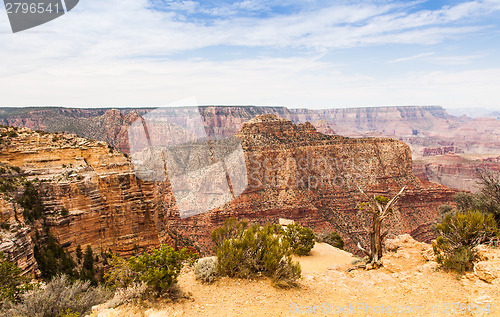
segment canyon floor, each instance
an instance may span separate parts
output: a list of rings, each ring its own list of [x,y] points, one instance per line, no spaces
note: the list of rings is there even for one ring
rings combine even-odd
[[[431,245],[417,242],[407,235],[388,241],[387,248],[393,251],[384,254],[382,269],[368,271],[362,270],[346,271],[354,259],[350,254],[324,244],[317,244],[309,256],[297,258],[301,263],[303,272],[299,287],[295,289],[276,289],[267,279],[249,280],[223,278],[210,285],[203,284],[195,280],[193,272],[189,269],[184,270],[179,279],[179,285],[186,294],[186,298],[172,302],[161,302],[151,303],[145,306],[127,305],[113,309],[95,308],[92,317],[143,316],[157,317],[164,316],[302,316],[318,315],[339,316],[383,316],[387,315],[408,316],[500,316],[500,278],[494,278],[500,267],[500,249],[485,248],[481,253],[483,269],[461,276],[441,270],[433,259]],[[488,272],[485,267],[494,270]]]

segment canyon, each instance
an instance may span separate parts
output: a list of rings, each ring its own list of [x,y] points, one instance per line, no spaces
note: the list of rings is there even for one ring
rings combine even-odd
[[[310,122],[322,133],[350,137],[385,137],[397,139],[409,145],[415,162],[415,174],[425,180],[429,180],[461,190],[477,190],[475,174],[478,168],[499,169],[500,165],[495,159],[500,156],[500,119],[494,116],[479,118],[449,115],[444,108],[438,106],[374,107],[315,110],[307,109],[290,109],[283,107],[227,106],[199,106],[198,110],[208,135],[215,135],[219,137],[231,137],[239,131],[245,122],[259,115],[272,114],[290,120],[296,124]],[[153,108],[91,109],[61,108],[0,108],[0,124],[44,130],[51,132],[63,131],[81,136],[106,142],[125,154],[130,154],[128,130],[131,125],[138,117],[155,110]],[[450,152],[461,157],[460,163],[445,156]]]
[[[316,233],[336,231],[345,239],[347,251],[356,251],[356,242],[366,243],[366,225],[369,221],[369,214],[359,211],[358,205],[366,200],[357,189],[361,186],[367,193],[391,196],[406,185],[405,194],[387,225],[390,237],[407,232],[420,241],[429,242],[433,237],[431,226],[438,214],[438,206],[451,203],[456,190],[417,178],[413,173],[412,154],[408,145],[396,139],[380,138],[353,138],[319,133],[310,123],[298,124],[268,113],[244,122],[233,118],[235,126],[241,126],[235,135],[241,142],[249,184],[242,193],[229,202],[201,214],[182,219],[168,178],[160,181],[147,181],[138,177],[131,158],[104,142],[83,138],[73,134],[49,133],[27,129],[1,128],[0,161],[3,165],[21,169],[21,175],[35,184],[43,205],[43,219],[30,223],[23,218],[22,209],[14,200],[0,199],[2,219],[10,224],[10,230],[1,229],[2,239],[0,250],[5,252],[26,272],[35,269],[29,237],[46,225],[63,246],[73,253],[77,246],[91,245],[95,253],[111,250],[123,256],[164,243],[173,246],[192,246],[204,253],[209,253],[211,247],[210,232],[229,218],[248,219],[253,222],[278,222],[280,218],[287,218],[312,228]],[[231,135],[215,126],[213,131],[206,134]],[[132,111],[122,117],[126,120],[140,115]]]

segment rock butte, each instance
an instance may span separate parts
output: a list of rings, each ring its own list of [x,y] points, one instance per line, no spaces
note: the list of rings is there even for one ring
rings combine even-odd
[[[145,249],[164,243],[171,245],[196,245],[205,252],[210,251],[210,232],[230,217],[262,222],[278,222],[279,218],[292,219],[301,224],[310,227],[316,232],[335,230],[345,239],[347,251],[355,251],[355,243],[359,238],[363,243],[366,235],[364,227],[368,220],[368,214],[358,212],[357,206],[364,201],[354,183],[353,178],[369,192],[389,196],[394,194],[403,186],[408,187],[393,216],[387,221],[390,236],[408,233],[417,240],[427,242],[434,237],[429,227],[436,217],[439,204],[449,204],[456,191],[443,186],[420,180],[412,173],[411,150],[405,143],[391,139],[372,138],[354,139],[320,133],[309,123],[295,125],[290,121],[265,114],[245,123],[236,135],[241,141],[245,154],[249,184],[244,193],[225,205],[203,214],[180,220],[169,182],[146,182],[135,177],[132,164],[123,154],[108,147],[107,143],[80,138],[74,135],[46,134],[24,130],[7,145],[1,145],[0,162],[20,167],[25,171],[30,179],[38,178],[52,180],[38,185],[45,209],[47,223],[62,245],[74,252],[77,245],[91,245],[95,252],[111,249],[121,255],[130,255],[136,249]],[[26,253],[16,258],[25,270],[33,267],[32,255],[25,246]],[[12,203],[0,201],[3,214],[15,212]],[[60,210],[64,207],[70,212],[67,216],[60,216]],[[14,249],[4,248],[12,254]]]

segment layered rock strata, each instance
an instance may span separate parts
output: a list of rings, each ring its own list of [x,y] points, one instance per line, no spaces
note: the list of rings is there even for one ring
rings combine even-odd
[[[369,216],[359,211],[358,205],[366,200],[357,189],[358,185],[368,192],[391,196],[405,185],[407,189],[394,215],[387,223],[390,235],[409,233],[418,240],[428,241],[433,237],[429,226],[436,219],[438,206],[450,202],[455,190],[420,180],[412,172],[411,151],[407,145],[397,140],[375,138],[353,139],[320,133],[309,123],[295,125],[290,121],[271,115],[264,115],[246,122],[236,136],[241,142],[244,152],[248,183],[244,192],[229,203],[202,214],[184,219],[180,218],[169,181],[149,182],[136,178],[132,164],[126,157],[103,142],[89,140],[66,134],[48,134],[26,130],[21,131],[6,144],[1,145],[0,162],[24,169],[27,179],[48,180],[36,183],[43,201],[46,223],[62,244],[72,251],[79,245],[91,245],[95,252],[112,250],[126,256],[138,249],[145,249],[164,243],[175,245],[195,244],[207,253],[211,249],[210,232],[230,217],[261,222],[278,222],[280,218],[292,219],[319,232],[335,230],[344,238],[348,250],[355,251],[355,242],[364,242]],[[68,215],[62,216],[62,209],[68,210]]]

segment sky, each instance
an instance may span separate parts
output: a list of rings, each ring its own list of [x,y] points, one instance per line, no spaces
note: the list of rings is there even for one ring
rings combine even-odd
[[[446,108],[480,108],[500,109],[500,0],[454,1],[411,1],[245,0],[241,1],[115,0],[81,0],[77,7],[60,18],[35,28],[14,34],[11,30],[5,8],[0,7],[0,106],[54,105],[72,107],[158,107],[187,98],[196,98],[199,105],[274,105],[314,109],[344,107],[421,105],[440,105]]]

